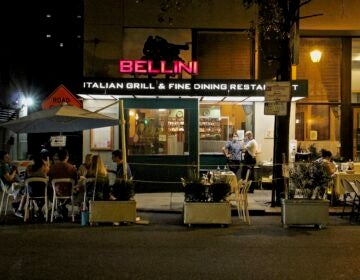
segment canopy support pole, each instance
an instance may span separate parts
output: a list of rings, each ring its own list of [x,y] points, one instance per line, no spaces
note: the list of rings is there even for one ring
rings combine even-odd
[[[122,153],[123,167],[123,177],[126,182],[127,179],[127,168],[126,147],[126,142],[125,127],[124,108],[123,100],[119,100],[120,110],[120,118],[121,136]]]

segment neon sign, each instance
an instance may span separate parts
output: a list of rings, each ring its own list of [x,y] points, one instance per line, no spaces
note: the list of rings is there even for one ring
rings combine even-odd
[[[173,61],[170,66],[165,60],[161,60],[155,67],[153,60],[120,60],[119,69],[120,73],[134,74],[167,74],[165,75],[174,74],[179,74],[183,71],[189,74],[195,75],[198,74],[198,61],[191,61],[187,63],[187,64],[181,61]]]

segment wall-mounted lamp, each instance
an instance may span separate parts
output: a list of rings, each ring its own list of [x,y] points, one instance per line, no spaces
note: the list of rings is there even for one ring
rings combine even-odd
[[[322,52],[318,50],[314,50],[310,52],[310,56],[313,63],[317,63],[321,60]]]

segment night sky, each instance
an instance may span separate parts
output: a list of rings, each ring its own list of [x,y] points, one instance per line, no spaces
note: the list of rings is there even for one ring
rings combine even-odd
[[[1,94],[8,97],[7,103],[11,103],[17,98],[18,92],[33,96],[38,99],[37,105],[58,86],[62,83],[71,90],[76,91],[82,78],[83,44],[83,13],[82,0],[60,0],[14,1],[2,1],[0,5],[1,12],[0,21],[4,31],[0,46],[1,63],[0,70]]]

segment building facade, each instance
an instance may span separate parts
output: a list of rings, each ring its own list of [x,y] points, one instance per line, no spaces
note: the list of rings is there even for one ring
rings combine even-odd
[[[264,96],[246,88],[243,84],[262,84],[275,78],[278,65],[268,46],[262,44],[257,35],[257,8],[245,9],[239,1],[194,1],[177,11],[171,10],[164,14],[159,14],[160,1],[104,1],[98,6],[96,0],[84,1],[84,79],[83,88],[79,94],[87,108],[98,109],[108,106],[103,112],[119,118],[119,110],[116,99],[124,99],[127,124],[126,137],[129,161],[135,169],[135,177],[141,181],[154,181],[152,188],[159,186],[158,181],[174,182],[186,174],[183,167],[199,166],[203,169],[211,169],[227,164],[220,149],[235,131],[241,136],[247,130],[252,130],[259,144],[258,163],[271,162],[273,157],[274,129],[274,116],[264,113]],[[306,98],[294,99],[291,103],[290,134],[280,137],[289,137],[299,150],[328,148],[337,158],[358,159],[359,141],[358,74],[357,55],[359,51],[360,41],[357,37],[360,29],[355,1],[322,1],[314,0],[301,8],[300,16],[305,17],[314,13],[323,15],[300,20],[299,61],[293,68],[293,81],[307,80]],[[168,48],[167,53],[187,63],[195,60],[198,64],[198,73],[194,75],[186,73],[177,74],[119,73],[119,60],[140,60],[147,57],[156,44],[165,43]],[[115,127],[112,131],[84,132],[83,153],[93,150],[101,153],[110,164],[110,149],[120,147],[119,131]],[[140,82],[144,80],[160,83],[162,78],[168,84],[172,80],[180,88],[179,81],[191,81],[191,91],[174,93],[168,87],[164,92],[151,91],[151,85]],[[233,81],[234,87],[241,87],[239,94],[227,95],[221,92],[222,83],[229,89],[228,80]],[[315,64],[310,57],[310,52],[316,49],[322,52],[321,60]],[[106,86],[105,83],[119,82],[129,81],[129,88]],[[194,93],[194,84],[198,81],[198,90]]]

